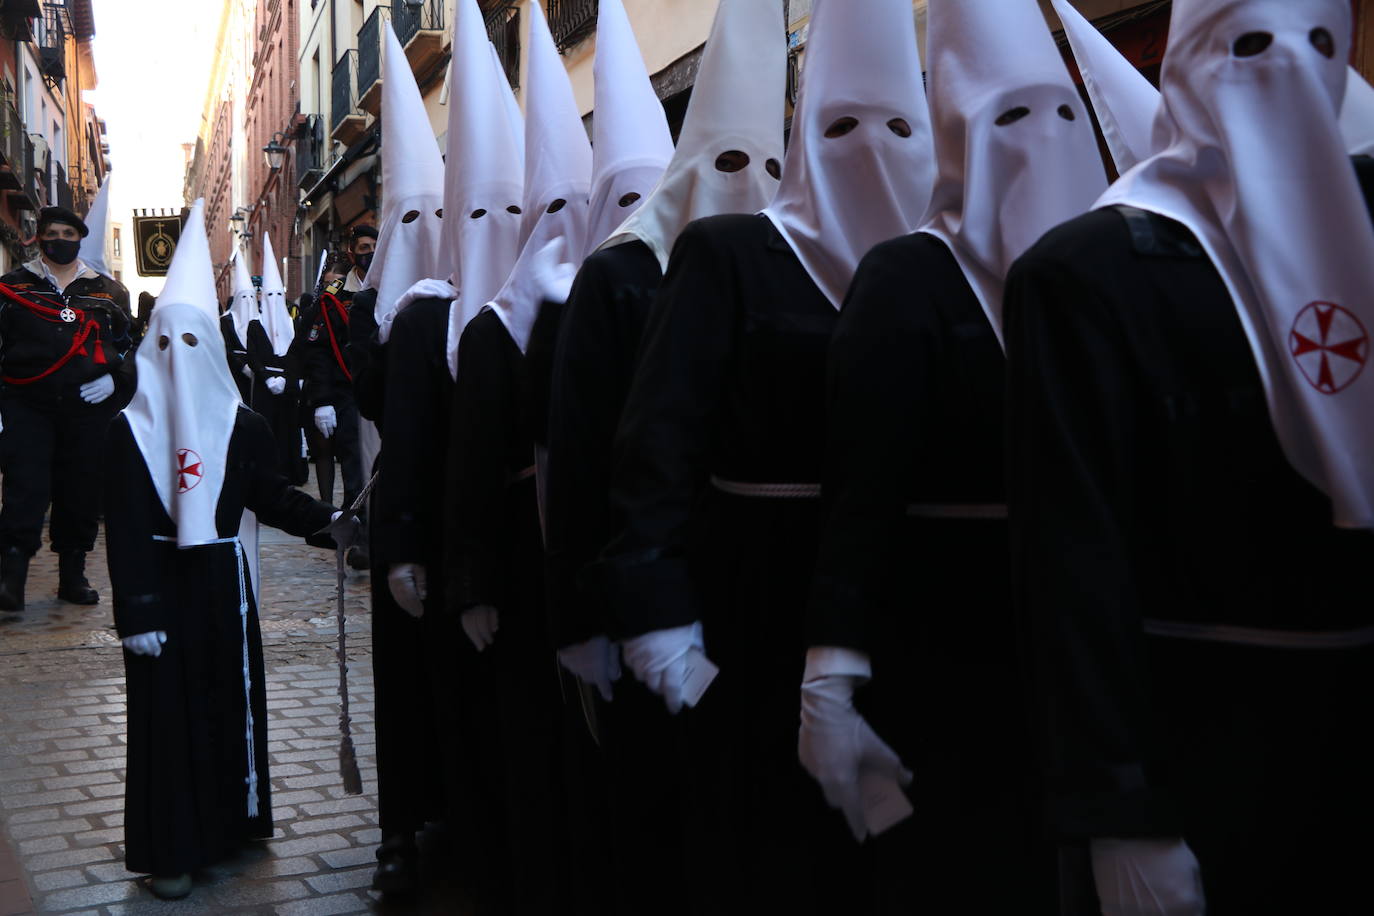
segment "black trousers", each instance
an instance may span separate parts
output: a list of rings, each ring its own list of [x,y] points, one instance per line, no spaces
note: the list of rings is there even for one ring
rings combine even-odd
[[[351,506],[365,485],[367,478],[362,459],[359,430],[360,418],[356,403],[351,396],[337,398],[334,405],[338,425],[333,437],[333,448],[342,468],[344,487],[344,507]],[[360,516],[366,519],[365,513]]]
[[[44,513],[52,506],[50,526],[51,545],[54,552],[91,551],[96,540],[100,510],[102,452],[106,430],[113,414],[109,403],[91,406],[75,397],[53,405],[37,405],[11,389],[0,395],[0,415],[5,429],[0,434],[0,473],[3,477],[3,504],[0,508],[0,550],[19,549],[30,557],[40,549]]]

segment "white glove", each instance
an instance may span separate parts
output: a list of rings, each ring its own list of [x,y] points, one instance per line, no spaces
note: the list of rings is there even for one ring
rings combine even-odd
[[[388,583],[391,594],[396,603],[412,617],[419,618],[423,616],[424,610],[423,602],[427,596],[427,576],[425,567],[417,564],[403,563],[392,565],[388,573]]]
[[[560,236],[550,241],[536,252],[531,263],[531,275],[536,289],[544,301],[563,303],[567,301],[577,270],[575,265],[566,260],[566,240]]]
[[[880,738],[853,706],[853,692],[870,677],[868,656],[852,651],[822,647],[808,650],[806,673],[801,686],[801,722],[798,741],[799,758],[804,768],[820,785],[828,804],[842,812],[856,840],[862,842],[869,833],[860,785],[860,773],[870,772],[889,778],[904,786],[912,782],[912,773],[904,767],[898,755]]]
[[[605,635],[598,635],[589,640],[560,649],[557,654],[561,664],[583,682],[596,687],[605,701],[610,702],[613,698],[611,685],[621,677],[620,647]]]
[[[702,625],[699,621],[686,626],[654,631],[624,640],[622,647],[624,660],[636,677],[651,690],[663,697],[670,713],[677,714],[684,704],[683,693],[687,670],[686,657],[690,649],[704,650]]]
[[[480,652],[494,643],[496,633],[499,629],[499,613],[496,608],[485,605],[479,605],[470,608],[462,613],[460,620],[462,627],[475,648]]]
[[[315,424],[320,433],[326,438],[332,437],[337,427],[337,418],[335,410],[332,406],[323,406],[315,408],[314,417]]]
[[[110,397],[115,388],[114,380],[110,374],[106,374],[82,385],[79,390],[80,395],[85,402],[93,405],[101,403]]]
[[[284,392],[286,385],[286,379],[281,376],[273,376],[265,379],[265,387],[274,395],[279,395]]]
[[[162,645],[166,643],[168,637],[164,631],[150,631],[122,639],[122,644],[125,649],[135,655],[145,655],[155,657],[160,656]]]
[[[0,418],[0,433],[3,433],[4,426],[3,425],[3,419],[1,415]]]
[[[1206,910],[1198,860],[1182,838],[1148,839],[1093,838],[1090,845],[1092,867],[1103,916],[1202,916]]]

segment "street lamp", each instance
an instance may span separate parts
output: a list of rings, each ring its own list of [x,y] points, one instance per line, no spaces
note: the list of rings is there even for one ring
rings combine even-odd
[[[280,142],[285,136],[280,132],[275,132],[269,144],[262,148],[269,168],[274,173],[282,169],[288,149]]]
[[[231,229],[237,234],[242,234],[245,217],[243,208],[236,208],[230,219],[232,225]]]

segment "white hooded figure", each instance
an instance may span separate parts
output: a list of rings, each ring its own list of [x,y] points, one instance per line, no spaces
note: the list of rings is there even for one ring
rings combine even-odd
[[[537,279],[539,254],[548,246],[558,242],[563,252],[575,254],[584,250],[593,153],[578,112],[572,89],[538,1],[532,3],[527,81],[528,118],[525,122],[525,170],[521,253],[505,284],[490,303],[521,351],[525,351],[544,293]]]
[[[1003,287],[1011,264],[1050,229],[1089,210],[1107,184],[1091,123],[1035,0],[932,0],[929,10],[930,100],[938,172],[929,210],[921,230],[944,240],[950,249],[1001,341]]]
[[[285,357],[294,339],[294,325],[286,306],[286,292],[269,236],[263,233],[263,269],[260,307],[260,318],[275,356]]]
[[[240,343],[246,347],[248,339],[248,329],[251,323],[260,319],[260,310],[258,292],[252,281],[251,272],[246,255],[241,251],[236,250],[233,257],[234,263],[234,283],[230,307],[228,313],[233,321],[234,329]]]
[[[778,188],[784,151],[783,134],[787,58],[785,29],[780,5],[749,0],[721,0],[705,49],[675,152],[656,189],[601,247],[638,239],[652,250],[665,272],[674,242],[688,222],[717,214],[758,212],[768,205]]]
[[[1170,48],[1162,75],[1163,102],[1155,129],[1160,151],[1112,187],[1098,204],[1133,206],[1181,222],[1195,234],[1226,283],[1260,371],[1272,421],[1289,463],[1331,499],[1336,526],[1374,529],[1374,376],[1365,365],[1370,355],[1368,329],[1374,328],[1374,230],[1337,121],[1347,85],[1352,10],[1341,0],[1181,0],[1174,5]],[[1321,176],[1321,182],[1274,180],[1276,175]]]
[[[389,328],[389,318],[402,294],[420,279],[436,276],[444,221],[444,165],[411,67],[388,21],[384,27],[382,138],[383,199],[377,246],[362,288],[378,291],[373,314],[380,329]]]
[[[593,167],[588,234],[588,253],[601,245],[637,208],[656,186],[673,155],[673,143],[664,110],[656,95],[622,0],[602,0],[599,6],[594,66]]]
[[[1130,61],[1067,0],[1051,0],[1062,22],[1100,127],[1118,171],[1123,174],[1154,153],[1152,129],[1160,98],[1159,93]]]
[[[446,216],[443,240],[445,255],[454,261],[452,282],[459,293],[450,314],[447,345],[450,373],[457,378],[458,341],[469,320],[503,287],[519,254],[523,217],[523,143],[506,100],[510,91],[503,74],[493,67],[484,19],[474,0],[460,0],[456,6],[449,105],[444,203]]]
[[[1347,151],[1352,155],[1374,155],[1374,87],[1352,67],[1347,67],[1347,83],[1340,116],[1340,128],[1345,139]]]
[[[109,204],[112,175],[109,175],[99,189],[84,219],[89,231],[88,235],[82,239],[78,254],[80,261],[101,275],[111,277],[111,272],[106,263],[106,244],[109,233]]]
[[[915,230],[928,206],[934,170],[930,122],[911,6],[903,0],[861,0],[847,3],[817,0],[813,10],[801,88],[780,186],[771,204],[764,210],[824,295],[838,310],[861,258],[877,243]]]

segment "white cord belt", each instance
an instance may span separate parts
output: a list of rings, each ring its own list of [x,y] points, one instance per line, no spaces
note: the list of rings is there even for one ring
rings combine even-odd
[[[730,481],[711,475],[710,482],[717,490],[732,495],[745,497],[783,499],[818,499],[822,494],[822,486],[817,483],[759,483]]]
[[[1329,631],[1299,631],[1277,630],[1228,625],[1204,624],[1146,619],[1143,623],[1144,631],[1151,635],[1267,648],[1290,649],[1333,649],[1356,648],[1374,645],[1374,627]]]
[[[912,504],[907,506],[906,514],[910,517],[932,519],[975,519],[999,520],[1008,518],[1008,508],[1006,504]]]
[[[256,770],[254,724],[251,696],[252,687],[248,632],[248,603],[246,557],[240,539],[236,536],[207,541],[191,546],[205,546],[230,544],[234,545],[239,591],[239,612],[241,623],[242,645],[242,668],[244,684],[246,724],[247,774],[245,781],[247,788],[247,816],[251,818],[259,816],[258,785],[258,775]],[[153,535],[155,541],[177,543],[175,536]]]

